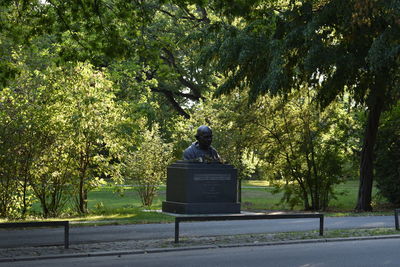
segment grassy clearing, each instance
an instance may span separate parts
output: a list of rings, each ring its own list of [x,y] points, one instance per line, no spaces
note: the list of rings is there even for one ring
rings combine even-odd
[[[244,180],[246,181],[242,181],[242,186],[246,187],[251,186],[270,187],[270,183],[268,181],[264,180]]]
[[[55,219],[67,219],[76,224],[92,225],[95,224],[117,224],[173,222],[173,217],[160,212],[162,203],[165,198],[165,186],[160,186],[159,192],[158,196],[154,199],[153,205],[149,208],[143,208],[138,195],[134,188],[130,187],[123,187],[123,194],[117,193],[112,187],[103,187],[89,193],[88,205],[90,212],[88,215],[79,217],[66,215]],[[242,210],[251,211],[272,210],[288,210],[289,207],[279,203],[282,197],[282,193],[273,194],[272,190],[267,181],[244,181],[242,184],[242,200],[241,204]],[[336,186],[335,190],[338,196],[337,199],[332,200],[328,212],[327,216],[369,215],[373,213],[354,213],[352,212],[356,204],[356,198],[358,191],[358,181],[349,181],[340,185]],[[386,211],[381,209],[377,202],[376,207],[377,212],[372,214],[392,214],[392,210]],[[30,217],[29,220],[43,220],[40,218]],[[35,208],[38,213],[39,205],[36,203]],[[303,207],[295,207],[295,209],[300,211]]]
[[[267,181],[244,181],[242,184],[242,208],[248,210],[288,210],[290,206],[280,203],[280,201],[283,195],[282,193],[273,194],[273,189]],[[329,211],[335,211],[348,212],[353,210],[356,204],[356,197],[358,193],[358,181],[348,181],[349,182],[336,186],[335,191],[337,195],[337,199],[331,200]],[[301,210],[302,206],[296,206],[295,210]]]
[[[282,193],[272,194],[273,189],[272,188],[267,181],[244,181],[242,184],[243,191],[242,196],[242,208],[249,210],[286,210],[290,208],[286,205],[280,204],[280,200],[282,197]],[[351,180],[344,183],[337,185],[334,190],[336,195],[336,199],[332,199],[329,205],[328,212],[334,214],[335,216],[346,215],[353,213],[357,198],[358,192],[358,187],[359,183],[358,180]],[[377,198],[377,189],[373,187],[373,204],[374,210],[378,212],[378,213],[387,212],[387,208],[385,206],[385,200]],[[294,210],[301,210],[302,206],[297,206]],[[364,215],[368,213],[360,213]]]

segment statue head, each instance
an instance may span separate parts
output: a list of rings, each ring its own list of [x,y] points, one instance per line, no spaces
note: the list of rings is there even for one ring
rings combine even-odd
[[[212,131],[208,126],[202,125],[197,130],[197,132],[195,136],[201,149],[205,149],[205,150],[209,148],[212,142]]]

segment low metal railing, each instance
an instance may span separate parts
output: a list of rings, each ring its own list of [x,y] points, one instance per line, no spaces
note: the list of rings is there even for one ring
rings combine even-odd
[[[400,230],[399,223],[399,215],[400,209],[395,209],[394,213],[395,221],[395,228],[396,230]]]
[[[214,221],[237,220],[244,220],[267,219],[287,219],[310,218],[319,218],[319,235],[323,237],[324,227],[324,215],[319,213],[315,213],[311,214],[273,214],[275,215],[267,214],[254,214],[248,215],[244,214],[216,215],[192,216],[181,216],[175,217],[175,243],[179,243],[179,222],[196,221]]]
[[[64,228],[64,246],[66,249],[69,248],[69,221],[48,221],[44,222],[25,222],[5,223],[0,223],[0,228],[19,228],[38,227],[46,227],[63,226]]]

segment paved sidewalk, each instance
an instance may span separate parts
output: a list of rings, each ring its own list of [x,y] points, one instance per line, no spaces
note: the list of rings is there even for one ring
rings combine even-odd
[[[217,243],[234,244],[256,243],[264,240],[276,242],[281,240],[274,234],[281,232],[297,232],[313,230],[318,230],[319,224],[319,219],[291,219],[287,220],[259,220],[239,221],[201,222],[181,223],[180,229],[182,244],[174,245],[174,224],[146,224],[76,227],[70,228],[70,248],[66,250],[63,246],[63,228],[46,228],[23,230],[0,230],[0,261],[18,257],[36,257],[64,255],[87,255],[93,253],[111,253],[127,251],[131,252],[158,249],[181,249],[186,247],[209,246]],[[360,217],[325,217],[325,230],[344,229],[394,228],[394,216],[364,216]],[[316,232],[315,238],[319,238]]]
[[[317,230],[319,226],[319,219],[314,219],[307,218],[303,219],[261,220],[231,221],[187,222],[180,224],[180,232],[182,237],[187,236],[211,236],[285,232]],[[70,227],[70,240],[71,244],[96,243],[101,242],[152,240],[174,238],[174,223],[168,223],[164,224],[140,224],[118,225]],[[35,229],[23,230],[20,229],[0,231],[0,248],[5,248],[27,246],[37,246],[53,244],[62,244],[63,240],[63,228],[33,228]],[[394,216],[361,216],[359,217],[325,217],[325,221],[324,226],[325,230],[340,229],[373,228],[394,227]]]

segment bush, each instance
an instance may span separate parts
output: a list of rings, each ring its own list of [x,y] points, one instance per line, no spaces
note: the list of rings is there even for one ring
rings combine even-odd
[[[143,133],[143,139],[141,144],[137,151],[130,153],[127,158],[125,174],[127,175],[126,180],[135,184],[135,189],[138,193],[143,206],[148,207],[152,205],[153,200],[157,193],[159,185],[165,183],[166,173],[166,169],[172,158],[171,145],[164,142],[161,137],[157,125],[154,125],[151,130],[145,130]]]

